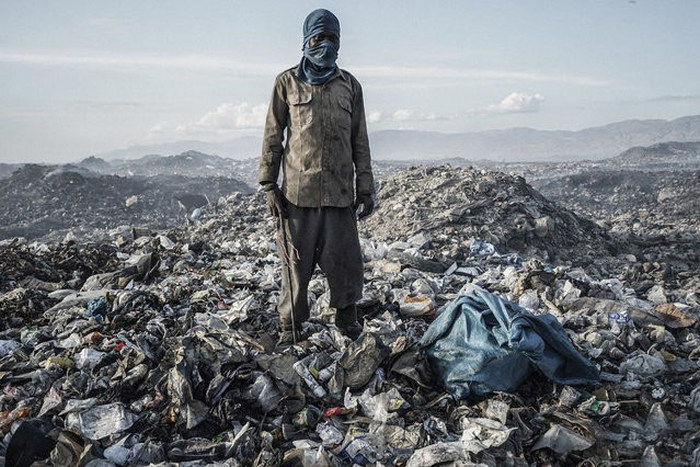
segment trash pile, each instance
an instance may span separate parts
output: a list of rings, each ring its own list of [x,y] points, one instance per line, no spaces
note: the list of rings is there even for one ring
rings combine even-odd
[[[0,163],[0,179],[9,177],[14,172],[21,167],[25,164],[17,163]]]
[[[488,465],[697,465],[700,461],[700,298],[697,291],[681,295],[655,286],[652,268],[635,276],[605,276],[595,264],[556,264],[527,255],[529,251],[550,251],[547,242],[574,251],[565,235],[591,242],[591,253],[607,254],[605,235],[573,214],[547,201],[518,178],[488,172],[418,167],[381,183],[378,211],[361,227],[366,286],[359,305],[364,333],[353,343],[332,324],[328,285],[318,269],[310,286],[311,320],[304,324],[301,342],[284,351],[275,351],[280,273],[273,221],[267,218],[263,194],[233,194],[207,206],[193,223],[166,230],[124,229],[112,232],[110,242],[98,245],[69,241],[48,244],[18,240],[0,242],[0,384],[0,425],[5,465],[29,465],[34,459],[57,465],[111,466],[140,465],[386,465],[418,466],[483,464]],[[470,354],[476,363],[456,391],[447,356],[430,346],[438,343]],[[479,326],[479,340],[451,338],[458,314]],[[496,356],[505,354],[518,371],[502,375],[503,388],[489,380]],[[548,215],[551,221],[533,222]]]
[[[83,167],[102,174],[129,176],[183,175],[189,177],[219,177],[234,178],[245,182],[252,186],[257,185],[257,176],[244,181],[241,177],[256,174],[259,166],[259,158],[251,158],[240,160],[208,154],[193,150],[189,150],[176,155],[161,155],[153,154],[134,159],[113,159],[107,160],[93,156],[86,158],[79,162],[78,166]]]
[[[644,284],[645,289],[655,285],[684,293],[700,289],[700,186],[700,171],[647,172],[635,171],[592,171],[586,173],[550,180],[539,187],[543,194],[558,203],[592,218],[609,228],[613,234],[623,239],[627,245],[627,253],[632,255],[632,263],[625,267],[625,274],[635,277],[635,282]]]
[[[123,225],[146,225],[151,228],[167,228],[183,222],[192,212],[185,212],[173,197],[190,193],[206,196],[212,201],[236,191],[247,193],[253,192],[247,185],[235,179],[222,177],[203,178],[182,176],[124,177],[99,174],[80,167],[27,164],[13,173],[0,187],[0,217],[3,221],[0,231],[0,239],[23,237],[31,240],[41,238],[46,241],[59,241],[70,232],[71,236],[95,240],[104,237],[107,230]]]
[[[580,262],[594,262],[595,258],[607,255],[614,246],[606,231],[595,224],[551,202],[527,184],[524,178],[490,171],[441,165],[429,167],[415,167],[379,181],[377,213],[361,226],[361,231],[389,242],[397,241],[403,235],[410,236],[420,233],[429,234],[438,260],[441,255],[454,256],[456,251],[461,251],[463,260],[468,251],[467,244],[474,237],[508,251],[520,252],[529,257],[538,257],[545,260],[576,260]]]
[[[700,232],[700,218],[697,214],[700,210],[700,171],[645,172],[639,171],[592,171],[556,179],[539,184],[539,190],[550,199],[586,216],[607,221],[615,230],[650,235],[665,233],[672,227],[674,231],[687,232]]]

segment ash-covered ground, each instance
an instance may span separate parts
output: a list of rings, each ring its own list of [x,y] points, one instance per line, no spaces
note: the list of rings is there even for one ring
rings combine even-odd
[[[355,343],[338,333],[332,322],[328,286],[318,269],[310,287],[312,315],[299,344],[282,353],[274,350],[277,328],[276,310],[282,266],[276,253],[274,223],[267,215],[264,198],[238,181],[254,186],[257,163],[192,154],[112,164],[92,158],[70,168],[27,166],[3,179],[0,260],[0,423],[7,466],[23,456],[44,465],[411,465],[698,465],[700,461],[700,295],[697,145],[638,148],[609,161],[553,164],[501,164],[455,160],[434,164],[377,162],[378,210],[359,226],[365,262],[365,292],[360,305],[365,332]],[[553,316],[577,352],[597,366],[600,385],[558,385],[535,368],[518,388],[454,399],[425,355],[420,339],[438,316],[474,286],[516,303],[536,316]],[[209,198],[194,217],[192,204],[182,209],[171,197]],[[128,208],[125,201],[135,194],[139,199]]]

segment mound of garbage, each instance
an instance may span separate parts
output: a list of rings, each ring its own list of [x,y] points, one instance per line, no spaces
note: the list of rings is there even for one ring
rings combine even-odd
[[[671,225],[676,231],[691,231],[700,232],[700,218],[697,214],[700,210],[700,171],[661,171],[653,172],[631,171],[591,171],[580,174],[549,180],[540,184],[539,189],[544,195],[560,204],[594,218],[620,224],[616,219],[621,216],[631,221],[627,225],[627,229],[651,233],[660,229],[666,229]],[[617,224],[618,231],[624,226]]]
[[[218,177],[201,178],[180,176],[127,177],[97,174],[82,167],[27,164],[16,171],[0,185],[0,216],[3,220],[0,230],[0,239],[23,237],[30,239],[60,240],[69,232],[74,236],[95,239],[101,234],[95,230],[107,230],[122,225],[146,225],[152,228],[168,228],[184,221],[192,212],[184,212],[176,197],[192,193],[207,197],[214,202],[221,196],[237,192],[249,193],[253,190],[244,183],[232,178]]]
[[[386,241],[396,241],[403,235],[411,236],[421,233],[429,235],[435,250],[441,252],[458,250],[464,252],[468,251],[468,243],[475,239],[490,243],[502,251],[514,251],[552,261],[573,260],[592,262],[596,258],[610,254],[613,243],[605,231],[594,223],[548,200],[527,184],[524,178],[491,171],[443,165],[439,166],[411,168],[378,182],[378,210],[360,230],[364,233]]]
[[[389,199],[390,185],[381,185],[381,208],[364,225],[365,290],[359,307],[363,316],[363,334],[353,343],[334,327],[327,283],[318,269],[310,286],[311,320],[304,325],[300,343],[283,352],[274,350],[281,265],[276,251],[274,222],[266,217],[264,194],[233,194],[203,208],[201,216],[190,224],[169,230],[115,229],[103,245],[70,240],[46,244],[15,239],[0,242],[0,384],[0,428],[4,436],[0,447],[7,466],[35,460],[56,465],[114,466],[164,465],[398,465],[417,466],[482,464],[496,466],[607,464],[688,465],[700,463],[700,299],[696,291],[682,294],[655,284],[653,267],[620,278],[602,275],[603,268],[550,263],[525,256],[528,249],[508,250],[507,223],[523,212],[528,220],[550,215],[556,224],[545,237],[523,234],[519,240],[547,251],[543,237],[567,245],[560,236],[567,226],[580,228],[569,235],[597,239],[577,217],[547,201],[518,179],[497,174],[439,168],[429,178],[422,167],[392,179],[402,181]],[[389,215],[392,201],[418,213],[432,206],[436,224],[427,231],[412,230],[426,217]],[[447,356],[466,352],[477,365],[455,371]],[[439,218],[446,197],[462,213],[453,220]],[[484,209],[461,209],[485,199],[484,191],[497,199]],[[495,358],[507,362],[511,370],[494,379]],[[478,322],[480,332],[465,340],[465,325]],[[483,233],[467,243],[464,230]],[[399,193],[402,186],[416,197],[413,201]],[[503,238],[498,250],[486,241]],[[434,260],[437,242],[447,245]],[[410,182],[424,183],[425,195]]]

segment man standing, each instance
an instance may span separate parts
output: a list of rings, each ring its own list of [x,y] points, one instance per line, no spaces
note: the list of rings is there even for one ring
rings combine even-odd
[[[260,167],[259,180],[266,191],[271,214],[278,218],[278,244],[283,263],[282,287],[278,309],[281,327],[279,345],[285,345],[295,341],[302,322],[309,317],[307,289],[316,264],[320,266],[328,279],[331,297],[330,305],[336,309],[336,326],[353,339],[361,332],[354,303],[362,297],[363,265],[355,214],[361,205],[358,220],[368,216],[374,208],[374,186],[361,85],[351,74],[338,68],[336,61],[340,44],[340,23],[329,10],[319,9],[308,14],[303,26],[303,56],[299,64],[279,74],[276,78],[267,116]],[[277,184],[280,167],[283,171],[281,189]]]

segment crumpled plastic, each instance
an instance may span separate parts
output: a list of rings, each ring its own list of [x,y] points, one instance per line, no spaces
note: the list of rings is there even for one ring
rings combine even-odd
[[[105,405],[93,407],[83,412],[75,413],[70,413],[66,419],[66,425],[77,430],[90,440],[99,440],[128,429],[132,426],[136,418],[133,414],[126,409],[122,403],[113,403]]]
[[[435,443],[415,451],[407,463],[407,467],[426,467],[451,463],[450,465],[472,465],[471,454],[477,454],[485,450],[503,445],[516,428],[508,428],[503,424],[489,419],[479,418],[463,418],[462,423],[463,432],[459,441]]]
[[[533,448],[533,450],[548,448],[561,455],[565,455],[573,451],[581,451],[587,449],[593,445],[593,442],[574,432],[558,424],[554,424],[550,428],[538,441]]]

